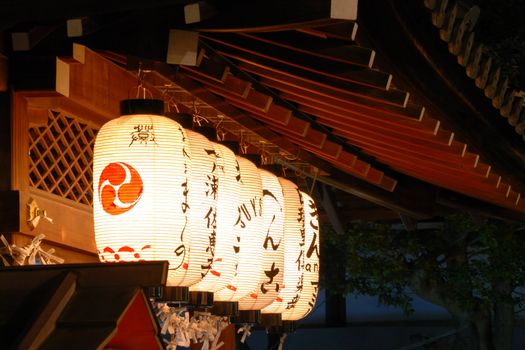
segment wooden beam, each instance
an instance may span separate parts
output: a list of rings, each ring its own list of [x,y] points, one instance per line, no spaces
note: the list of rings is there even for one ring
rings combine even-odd
[[[184,74],[179,72],[170,78],[177,84],[198,98],[243,126],[258,134],[263,138],[279,146],[288,152],[297,156],[297,158],[302,159],[310,164],[329,172],[330,167],[327,163],[313,157],[307,152],[303,151],[292,143],[284,138],[280,135],[275,133],[259,122],[255,120],[248,114],[238,109],[227,103],[222,99],[209,92],[203,87]]]
[[[7,91],[8,87],[8,58],[0,52],[0,92],[4,92]]]
[[[297,31],[313,36],[323,38],[333,38],[341,40],[350,41],[354,41],[357,33],[358,27],[357,22],[340,21],[342,22],[336,22],[325,25],[314,26],[307,28],[302,29],[298,29]]]
[[[230,32],[239,31],[262,31],[279,30],[302,27],[306,24],[325,23],[339,19],[356,21],[358,0],[289,0],[284,2],[277,0],[253,0],[249,2],[236,1],[218,6],[220,13],[209,20],[193,25],[200,31]]]
[[[466,196],[459,193],[455,193],[451,191],[440,189],[437,193],[436,202],[447,207],[454,208],[463,211],[471,212],[477,214],[502,220],[520,222],[525,222],[525,213],[491,204],[476,199],[469,196]]]
[[[166,62],[170,64],[185,65],[193,66],[197,64],[197,50],[199,35],[197,32],[173,29],[169,32],[167,56]]]
[[[58,25],[47,25],[45,26],[35,26],[27,30],[21,31],[15,31],[11,33],[12,45],[13,51],[28,51],[35,47],[39,43],[58,28]]]
[[[302,48],[300,42],[284,44],[277,39],[273,40],[268,39],[268,35],[264,36],[250,33],[230,34],[205,33],[202,38],[207,38],[215,42],[221,43],[246,53],[266,58],[273,61],[283,63],[312,72],[328,76],[337,81],[339,80],[358,83],[367,86],[383,89],[388,89],[392,75],[380,71],[368,69],[368,66],[362,66],[369,63],[370,58],[364,62],[352,63],[352,53],[355,51],[364,51],[358,47],[337,45],[337,48],[327,49],[321,52],[313,52]]]
[[[354,82],[357,78],[351,79],[351,72],[346,74],[350,76],[347,81],[342,79],[339,75],[331,75],[319,72],[314,70],[312,71],[289,61],[277,60],[273,57],[262,54],[254,50],[246,50],[243,46],[239,46],[226,41],[220,40],[215,37],[207,36],[202,35],[210,47],[218,53],[231,59],[239,60],[242,63],[238,67],[249,73],[256,74],[264,76],[269,73],[277,74],[285,79],[289,78],[302,81],[304,85],[314,85],[332,89],[356,96],[364,100],[376,100],[386,104],[390,104],[403,107],[407,105],[409,94],[406,92],[394,89],[385,90],[387,79],[385,80],[383,88],[374,88]],[[254,66],[260,68],[256,70],[252,69]],[[374,72],[369,75],[376,75],[379,73]],[[380,72],[379,75],[384,76]]]
[[[198,1],[184,6],[184,15],[185,23],[189,24],[201,22],[214,16],[218,13],[216,8],[211,2],[207,1]]]
[[[398,175],[398,183],[393,192],[386,191],[337,169],[331,169],[330,176],[320,176],[315,179],[320,182],[380,206],[420,219],[431,218],[436,214],[434,206],[435,200],[435,187],[413,178],[407,177],[402,175]],[[292,169],[311,177],[300,169],[292,167]]]
[[[129,72],[82,45],[73,44],[73,59],[57,58],[56,65],[56,91],[73,101],[86,107],[109,120],[120,115],[119,101],[135,97],[137,93],[138,79],[133,73]],[[161,93],[146,84],[146,86],[151,93],[153,98],[160,98]]]
[[[73,272],[68,272],[61,277],[61,280],[48,300],[42,300],[43,307],[39,312],[37,318],[30,323],[29,331],[25,332],[23,337],[18,345],[18,348],[25,349],[37,349],[43,344],[46,339],[53,331],[56,325],[55,323],[69,302],[76,290],[76,276]]]
[[[372,0],[360,3],[360,18],[362,41],[370,40],[375,43],[403,77],[410,91],[417,93],[425,105],[433,106],[435,115],[439,115],[442,122],[459,135],[461,139],[479,152],[498,174],[509,180],[521,193],[525,193],[525,152],[523,146],[523,141],[499,114],[484,95],[483,91],[479,90],[465,74],[464,68],[458,65],[455,57],[449,53],[438,35],[427,35],[436,31],[429,20],[417,20],[429,15],[422,3]],[[380,5],[385,15],[381,22],[381,26],[377,25],[377,9]],[[392,41],[386,38],[393,35],[399,40]]]
[[[19,231],[20,213],[20,198],[19,191],[3,190],[0,193],[0,232],[14,232]]]

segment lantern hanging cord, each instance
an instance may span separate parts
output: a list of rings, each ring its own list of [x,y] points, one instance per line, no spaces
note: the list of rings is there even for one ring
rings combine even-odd
[[[268,164],[268,153],[265,149],[265,142],[263,141],[260,142],[261,146],[261,164],[263,165]]]
[[[137,74],[137,79],[136,98],[138,99],[140,98],[145,99],[147,98],[147,94],[152,98],[153,98],[153,94],[144,86],[144,80],[145,74],[151,72],[148,70],[144,70],[143,68],[143,64],[144,63],[140,62]]]
[[[319,173],[319,169],[317,167],[313,178],[311,187],[309,191],[309,195],[312,196],[313,191],[316,184],[317,178]]]
[[[174,95],[171,95],[166,104],[167,104],[167,111],[170,112],[171,112],[171,107],[173,106],[176,112],[179,113],[180,113],[180,111]]]
[[[199,113],[198,108],[194,99],[193,104],[193,111],[194,109],[193,118],[193,123],[200,127],[201,125],[202,127],[202,121],[205,121],[207,125],[208,123],[209,125],[209,120],[207,119]]]
[[[246,154],[248,151],[248,147],[249,147],[248,143],[245,142],[244,137],[244,132],[242,129],[240,132],[240,142],[239,142],[241,154]]]
[[[224,140],[226,133],[223,129],[223,126],[224,116],[221,115],[220,114],[218,123],[215,125],[216,131],[216,137],[218,141],[224,141]]]

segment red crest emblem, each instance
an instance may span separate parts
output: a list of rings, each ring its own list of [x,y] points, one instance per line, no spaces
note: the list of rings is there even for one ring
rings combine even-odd
[[[132,209],[138,202],[142,196],[143,188],[143,182],[138,172],[131,165],[121,162],[109,163],[103,170],[100,176],[98,190],[100,201],[104,210],[109,214],[114,215],[118,215],[126,212]]]

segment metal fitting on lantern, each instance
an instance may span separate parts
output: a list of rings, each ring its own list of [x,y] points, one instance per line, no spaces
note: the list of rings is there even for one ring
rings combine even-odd
[[[281,314],[262,314],[261,312],[260,323],[264,328],[268,329],[272,327],[277,327],[282,326],[282,319]]]
[[[215,315],[221,316],[225,316],[236,317],[239,313],[238,306],[238,302],[220,302],[216,301],[213,303],[213,307],[210,312]]]
[[[157,302],[163,302],[169,304],[177,304],[188,303],[189,297],[188,287],[172,287],[163,286],[159,287],[149,287],[148,292],[149,297],[153,299]]]
[[[214,302],[213,293],[209,292],[194,291],[190,291],[189,294],[189,305],[190,305],[196,308],[210,308],[214,306]]]
[[[279,326],[275,326],[267,328],[267,332],[270,334],[281,334],[285,333],[289,334],[290,333],[294,333],[297,329],[297,323],[294,321],[282,321],[282,324]]]
[[[239,310],[239,312],[237,316],[231,318],[231,323],[238,324],[260,324],[261,322],[261,314],[260,310]]]
[[[129,99],[120,101],[120,111],[121,115],[146,114],[160,115],[164,115],[164,101],[155,99]]]

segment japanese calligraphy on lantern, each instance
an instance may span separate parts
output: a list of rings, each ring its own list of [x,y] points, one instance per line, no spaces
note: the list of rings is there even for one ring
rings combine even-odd
[[[141,144],[148,144],[148,142],[152,142],[156,144],[154,128],[154,124],[139,124],[134,126],[134,130],[130,133],[131,137],[131,141],[129,145],[130,146],[136,143]]]
[[[188,270],[194,271],[197,270],[203,278],[210,269],[214,258],[216,241],[217,213],[217,194],[216,157],[211,142],[201,134],[189,130],[186,131],[189,142],[191,153],[191,181],[188,186],[191,194],[189,198],[189,206],[191,209],[189,217],[190,236],[191,248],[189,252],[189,263]]]
[[[278,293],[273,303],[261,310],[262,313],[282,313],[288,308],[293,308],[298,299],[303,287],[304,251],[305,242],[304,225],[304,203],[297,186],[287,179],[279,178],[279,182],[282,188],[284,208],[284,238],[280,245],[284,245],[284,262],[283,283],[280,285]],[[270,245],[272,241],[268,240],[266,244]],[[277,242],[273,241],[274,245]]]
[[[240,184],[240,201],[237,208],[236,220],[234,224],[234,228],[238,239],[238,252],[239,258],[236,273],[232,281],[225,288],[214,295],[214,299],[218,301],[237,301],[257,290],[258,286],[261,268],[262,264],[263,252],[262,248],[265,234],[261,228],[263,227],[262,186],[261,179],[255,165],[245,158],[237,157],[240,174],[239,180]]]
[[[258,169],[262,183],[263,193],[263,208],[264,224],[261,230],[264,235],[264,239],[262,243],[263,259],[259,279],[258,289],[252,292],[249,296],[244,298],[239,301],[239,310],[259,310],[271,304],[277,298],[283,280],[284,260],[284,199],[281,186],[277,177],[266,170]]]
[[[238,174],[236,157],[231,150],[224,146],[216,143],[212,143],[213,153],[210,148],[205,151],[216,158],[214,162],[215,167],[211,170],[215,177],[209,178],[207,176],[206,194],[217,200],[216,210],[209,210],[206,214],[205,218],[207,226],[209,225],[212,233],[208,238],[212,240],[209,244],[209,248],[214,250],[214,257],[209,271],[200,282],[190,287],[190,291],[201,291],[216,292],[226,287],[232,281],[237,263],[238,257],[233,247],[237,243],[236,234],[232,234],[237,217],[240,193],[240,184],[237,179]]]
[[[187,147],[184,133],[177,123],[165,117],[155,115],[133,114],[111,120],[102,127],[97,136],[94,149],[93,174],[94,191],[93,206],[96,244],[102,260],[107,262],[153,260],[169,260],[169,269],[167,284],[171,286],[182,285],[188,276],[183,268],[188,244],[185,232],[188,212],[183,204],[188,202],[185,184],[187,184],[190,158],[183,155],[183,150]],[[201,277],[198,273],[194,280]]]
[[[305,229],[306,251],[304,258],[304,268],[301,289],[299,293],[294,307],[287,310],[282,314],[282,319],[292,321],[300,319],[304,317],[311,311],[315,304],[317,298],[319,281],[319,224],[317,208],[312,198],[305,193],[301,192],[303,199],[305,215],[305,220],[304,225]]]

